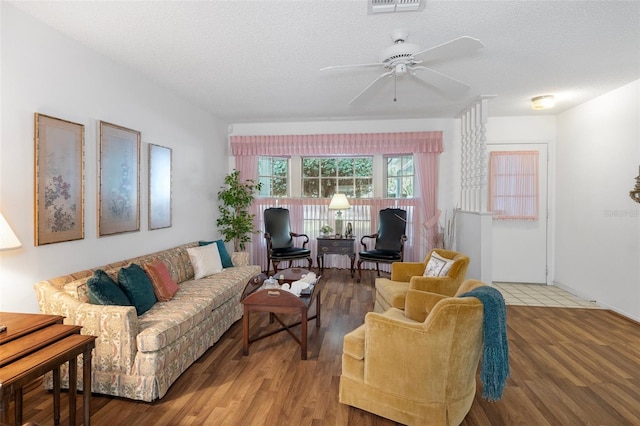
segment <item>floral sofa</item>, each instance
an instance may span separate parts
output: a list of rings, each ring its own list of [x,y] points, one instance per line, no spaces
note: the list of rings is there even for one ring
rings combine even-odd
[[[83,334],[98,336],[92,362],[92,392],[151,402],[164,396],[173,382],[229,329],[243,314],[240,298],[248,280],[260,272],[260,266],[248,265],[248,259],[234,252],[233,265],[217,274],[194,280],[194,270],[186,248],[199,246],[197,241],[155,253],[39,282],[35,286],[41,313],[63,315],[65,323],[81,325]],[[141,265],[160,259],[166,266],[179,289],[172,299],[166,302],[157,302],[146,312],[138,317],[135,306],[96,305],[88,301],[87,280],[93,276],[95,270],[101,269],[111,276],[117,276],[118,270],[132,263]],[[63,371],[62,386],[68,386],[68,373]],[[51,375],[45,379],[45,386],[51,387]],[[83,388],[79,377],[78,388]]]

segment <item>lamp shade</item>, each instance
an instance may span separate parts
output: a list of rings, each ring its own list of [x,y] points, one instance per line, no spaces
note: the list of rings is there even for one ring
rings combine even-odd
[[[335,194],[334,194],[332,198],[328,208],[331,210],[340,210],[349,209],[350,205],[347,198],[345,194],[337,193]]]
[[[11,228],[0,211],[0,251],[14,249],[21,247],[21,243],[20,242]]]

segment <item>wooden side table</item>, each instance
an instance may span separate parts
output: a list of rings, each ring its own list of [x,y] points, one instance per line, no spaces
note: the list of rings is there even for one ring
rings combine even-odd
[[[317,260],[318,266],[322,273],[324,268],[324,258],[325,254],[331,254],[346,255],[350,257],[351,261],[351,267],[350,270],[352,279],[355,271],[354,267],[356,255],[354,245],[355,241],[355,237],[342,238],[328,237],[317,237]]]
[[[77,356],[83,353],[83,385],[84,425],[90,425],[91,369],[91,356],[96,337],[80,334],[80,326],[62,324],[63,317],[52,315],[9,313],[0,313],[0,322],[8,327],[0,335],[0,421],[9,425],[9,405],[10,395],[14,396],[15,425],[22,425],[23,387],[49,371],[53,371],[54,424],[58,425],[60,421],[60,365],[69,362],[69,424],[75,426],[77,369]]]

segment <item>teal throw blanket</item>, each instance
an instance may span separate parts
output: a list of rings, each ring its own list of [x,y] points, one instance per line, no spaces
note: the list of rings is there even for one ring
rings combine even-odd
[[[508,343],[506,329],[506,308],[504,299],[498,290],[489,286],[481,286],[461,295],[460,297],[476,297],[483,303],[484,309],[483,329],[484,343],[481,372],[481,379],[483,386],[483,398],[490,401],[496,401],[502,398],[504,387],[509,376],[509,362]]]

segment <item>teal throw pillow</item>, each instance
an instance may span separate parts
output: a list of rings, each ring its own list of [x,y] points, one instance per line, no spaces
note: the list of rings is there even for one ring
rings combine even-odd
[[[109,305],[132,306],[131,302],[120,286],[107,274],[102,270],[99,269],[94,272],[94,275],[87,280],[88,297],[92,304]]]
[[[124,292],[136,308],[137,314],[141,315],[150,309],[157,301],[152,284],[149,278],[142,268],[136,264],[131,264],[130,266],[121,268],[118,273],[118,281]]]
[[[234,266],[231,258],[222,239],[214,241],[199,241],[199,246],[205,246],[211,244],[216,243],[220,257],[221,262],[223,268],[228,268]]]

